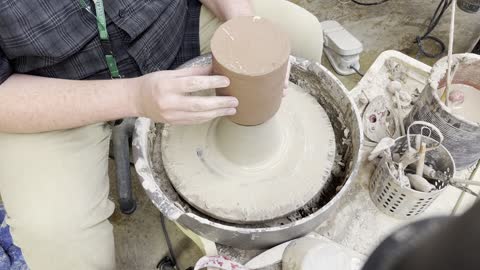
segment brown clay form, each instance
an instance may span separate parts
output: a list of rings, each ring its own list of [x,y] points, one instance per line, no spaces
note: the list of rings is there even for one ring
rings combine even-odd
[[[274,116],[278,110],[282,100],[285,77],[287,71],[290,52],[290,44],[288,36],[278,27],[266,19],[257,16],[253,17],[239,17],[226,22],[217,29],[211,41],[211,46],[213,57],[213,70],[215,74],[227,76],[230,80],[230,84],[227,88],[216,89],[217,95],[226,95],[238,97],[239,102],[236,115],[230,117],[231,121],[241,125],[250,126],[262,124]]]

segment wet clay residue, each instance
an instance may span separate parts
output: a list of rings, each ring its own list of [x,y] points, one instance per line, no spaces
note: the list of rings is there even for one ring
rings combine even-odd
[[[463,97],[463,102],[458,105],[453,104],[450,106],[452,113],[459,117],[475,123],[480,123],[480,111],[479,107],[480,101],[480,90],[468,85],[460,84],[451,84],[451,91],[458,91],[462,93]],[[442,93],[444,90],[442,89],[438,92]]]
[[[320,193],[329,178],[335,156],[335,141],[334,132],[327,114],[315,99],[298,86],[291,84],[281,108],[274,118],[261,125],[252,127],[241,126],[231,123],[226,119],[217,119],[198,126],[166,126],[164,132],[162,141],[162,154],[163,164],[172,184],[180,195],[193,206],[203,213],[228,222],[241,223],[252,223],[271,220],[290,214],[308,203]]]
[[[157,124],[152,133],[151,160],[155,182],[160,187],[162,199],[167,199],[173,202],[175,206],[192,216],[198,216],[215,224],[255,229],[275,228],[279,226],[292,226],[306,217],[320,213],[318,209],[324,209],[321,215],[325,214],[331,207],[324,208],[327,204],[339,199],[337,192],[345,189],[344,185],[348,186],[348,179],[355,174],[358,160],[358,150],[361,143],[361,130],[355,128],[359,123],[352,106],[352,101],[347,98],[345,92],[338,88],[339,82],[323,74],[320,66],[309,65],[308,61],[298,60],[294,58],[290,80],[308,91],[326,111],[334,128],[336,145],[336,155],[333,169],[322,191],[309,202],[301,208],[287,216],[270,221],[239,225],[234,223],[227,222],[208,216],[192,207],[185,200],[180,197],[172,185],[163,165],[162,152],[163,137],[165,130],[164,124]],[[209,63],[207,56],[201,63],[202,64]],[[163,202],[154,198],[154,201]]]

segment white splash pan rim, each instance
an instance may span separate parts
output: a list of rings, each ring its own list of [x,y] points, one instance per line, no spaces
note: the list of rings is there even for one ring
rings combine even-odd
[[[349,92],[341,82],[327,69],[318,63],[307,60],[297,57],[292,57],[291,60],[292,65],[297,65],[303,69],[316,73],[323,73],[332,80],[337,83],[344,95],[349,101],[359,128],[359,150],[351,161],[354,165],[352,170],[345,180],[341,190],[337,192],[331,200],[315,212],[299,220],[281,225],[261,228],[257,227],[244,227],[240,224],[230,225],[216,222],[200,216],[192,212],[187,212],[182,209],[166,196],[154,179],[153,169],[149,153],[147,152],[149,135],[151,135],[151,127],[155,125],[151,119],[141,117],[136,120],[133,138],[133,152],[136,170],[139,176],[140,181],[154,205],[168,218],[173,221],[177,221],[183,216],[187,216],[203,224],[234,233],[252,235],[250,234],[269,232],[277,232],[306,223],[314,219],[328,211],[347,191],[358,173],[363,145],[364,138],[360,115],[357,107]],[[202,57],[210,57],[210,55],[203,55]],[[152,194],[159,194],[160,196],[155,196]]]

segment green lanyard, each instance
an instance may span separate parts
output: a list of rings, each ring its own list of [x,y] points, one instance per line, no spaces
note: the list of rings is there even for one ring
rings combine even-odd
[[[96,13],[96,18],[102,49],[104,53],[107,65],[109,69],[112,78],[121,78],[118,68],[116,60],[114,56],[108,33],[104,8],[103,0],[94,0]],[[79,0],[82,7],[87,9],[91,13],[85,0]]]

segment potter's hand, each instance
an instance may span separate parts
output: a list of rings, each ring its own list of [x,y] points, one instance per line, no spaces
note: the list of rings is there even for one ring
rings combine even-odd
[[[220,18],[221,20],[226,21],[236,17],[243,16],[253,16],[255,15],[251,1],[252,0],[200,0],[200,2],[216,15],[216,17]]]
[[[238,103],[237,99],[233,97],[201,96],[191,96],[187,93],[214,88],[220,88],[228,86],[230,83],[227,77],[221,76],[211,76],[211,66],[206,67],[193,68],[171,71],[160,71],[145,75],[138,78],[138,92],[136,105],[140,115],[150,118],[156,122],[184,125],[202,123],[217,117],[235,114]]]

